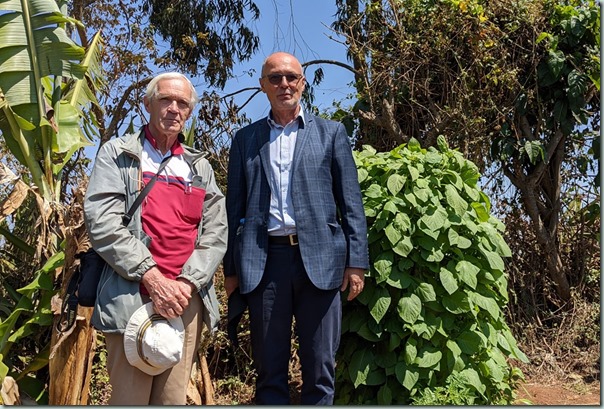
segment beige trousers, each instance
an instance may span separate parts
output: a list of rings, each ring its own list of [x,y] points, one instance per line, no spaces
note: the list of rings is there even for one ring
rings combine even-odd
[[[187,388],[192,368],[201,339],[201,333],[203,326],[203,305],[201,297],[198,295],[191,298],[189,306],[182,315],[185,328],[185,339],[182,359],[177,365],[156,376],[150,376],[129,364],[125,355],[122,334],[115,334],[105,333],[107,353],[107,366],[112,390],[109,405],[185,405]]]

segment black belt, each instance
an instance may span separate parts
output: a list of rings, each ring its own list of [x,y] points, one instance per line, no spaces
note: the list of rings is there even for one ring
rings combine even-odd
[[[295,233],[290,235],[284,236],[269,236],[269,243],[272,244],[279,244],[284,245],[297,246],[298,244],[298,237]]]

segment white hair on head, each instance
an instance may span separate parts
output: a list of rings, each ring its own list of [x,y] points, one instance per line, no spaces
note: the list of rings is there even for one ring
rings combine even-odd
[[[145,97],[150,100],[154,98],[157,94],[157,85],[160,80],[167,79],[183,79],[189,84],[191,91],[191,96],[190,107],[192,110],[199,100],[197,92],[195,88],[189,79],[185,75],[178,72],[166,72],[157,75],[151,80],[147,86]]]

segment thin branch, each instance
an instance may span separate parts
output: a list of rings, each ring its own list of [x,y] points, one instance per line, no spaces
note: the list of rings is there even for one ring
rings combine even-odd
[[[317,60],[312,60],[304,63],[301,65],[305,68],[311,65],[327,64],[339,66],[340,67],[346,69],[350,71],[354,74],[356,75],[360,75],[360,73],[352,67],[350,65],[334,60],[329,60],[319,59]]]

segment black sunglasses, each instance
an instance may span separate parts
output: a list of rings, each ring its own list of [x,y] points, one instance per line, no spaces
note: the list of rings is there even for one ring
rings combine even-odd
[[[293,85],[295,85],[303,76],[300,74],[272,74],[264,76],[264,78],[268,78],[268,81],[273,85],[280,85],[282,81],[282,78],[285,77],[288,84]]]

